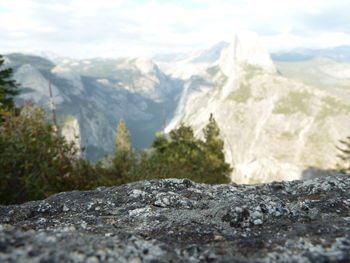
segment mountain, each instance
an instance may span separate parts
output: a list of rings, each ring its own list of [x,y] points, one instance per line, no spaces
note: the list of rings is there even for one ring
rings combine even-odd
[[[177,93],[181,88],[182,82],[170,78],[159,69],[159,68],[152,60],[140,58],[100,59],[100,58],[93,59],[78,61],[65,61],[59,66],[78,73],[83,76],[95,78],[101,83],[119,89],[121,88],[135,94],[139,94],[146,98],[150,99],[156,102],[163,102]]]
[[[239,183],[249,183],[299,179],[308,168],[332,169],[335,165],[337,152],[336,146],[339,140],[349,135],[350,125],[350,92],[349,65],[327,57],[310,59],[302,61],[274,61],[255,33],[246,32],[235,35],[230,42],[220,42],[213,47],[186,55],[181,55],[153,60],[138,58],[105,59],[99,58],[82,60],[62,59],[55,63],[42,57],[19,54],[10,54],[5,57],[7,64],[15,69],[15,79],[22,84],[22,92],[18,99],[18,104],[30,98],[37,104],[48,108],[49,92],[49,84],[52,89],[62,133],[72,140],[78,135],[80,144],[86,148],[85,157],[91,160],[96,160],[114,150],[115,129],[120,119],[124,119],[131,133],[131,140],[134,147],[144,148],[150,145],[156,132],[161,130],[166,126],[165,131],[169,131],[183,122],[193,127],[196,135],[202,137],[202,131],[212,113],[218,123],[225,146],[225,158],[233,166],[232,181]]]
[[[286,61],[284,62],[302,61],[311,60],[318,57],[328,58],[339,62],[350,63],[350,46],[338,46],[338,47],[322,49],[312,49],[300,48],[289,51],[285,51],[277,52],[272,54],[272,59],[275,61]]]
[[[195,62],[212,62],[216,60],[217,60],[220,55],[222,48],[227,47],[228,43],[224,41],[221,41],[216,44],[208,49],[198,51],[193,54],[179,53],[158,54],[153,57],[153,60],[157,62],[158,63],[166,62],[167,63],[172,62],[176,62],[178,61],[192,59],[194,63]]]
[[[281,62],[275,61],[276,67],[279,73],[288,78],[296,80],[304,83],[310,86],[321,88],[326,90],[334,95],[343,96],[350,99],[349,95],[350,87],[350,64],[346,63],[341,63],[331,59],[327,58],[315,58],[310,60],[305,61],[285,62]]]
[[[81,146],[85,148],[85,157],[91,160],[96,160],[114,151],[114,145],[115,129],[120,119],[124,119],[132,134],[131,140],[135,148],[143,148],[149,146],[153,139],[155,132],[160,130],[164,127],[166,119],[171,117],[176,107],[182,81],[173,79],[161,72],[155,64],[151,61],[140,59],[130,59],[108,60],[100,59],[77,61],[66,59],[57,65],[42,57],[19,54],[7,54],[6,59],[6,64],[14,69],[14,77],[21,85],[22,91],[16,102],[21,104],[26,100],[31,100],[36,104],[48,109],[49,95],[49,84],[51,86],[59,120],[59,125],[66,137],[72,138],[76,135],[80,135]]]
[[[169,131],[183,122],[194,127],[195,134],[200,137],[211,112],[217,121],[225,144],[225,152],[226,160],[232,164],[234,169],[232,180],[238,183],[245,183],[266,182],[276,180],[290,180],[300,178],[302,171],[308,167],[331,168],[335,165],[337,151],[335,146],[339,140],[350,134],[350,103],[344,96],[320,87],[310,86],[299,81],[285,77],[278,72],[268,52],[260,42],[258,36],[252,33],[237,34],[228,46],[222,48],[219,59],[211,63],[201,63],[197,66],[193,59],[178,61],[172,65],[166,65],[167,72],[173,76],[185,80],[184,89],[175,116],[165,131]],[[179,69],[180,64],[183,70]]]
[[[152,58],[154,61],[163,62],[173,62],[181,60],[186,58],[189,55],[186,53],[163,53],[161,54],[157,54],[152,57]]]

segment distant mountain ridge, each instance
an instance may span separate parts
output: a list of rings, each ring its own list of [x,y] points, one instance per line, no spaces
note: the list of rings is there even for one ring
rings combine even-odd
[[[276,61],[276,54],[270,55],[255,33],[245,32],[234,36],[230,43],[221,42],[210,48],[187,55],[183,54],[153,60],[138,58],[100,59],[73,60],[65,58],[56,63],[40,57],[20,54],[10,54],[6,56],[7,64],[15,69],[15,77],[22,85],[22,93],[19,98],[18,103],[26,99],[32,99],[41,106],[48,107],[48,86],[51,82],[60,123],[69,136],[76,131],[81,137],[81,145],[86,148],[86,157],[94,161],[114,150],[115,127],[120,119],[124,119],[131,132],[131,141],[135,147],[142,148],[149,146],[154,137],[154,133],[163,129],[169,131],[182,123],[193,126],[196,136],[200,137],[211,113],[218,122],[225,145],[225,158],[234,168],[232,180],[239,183],[250,183],[298,179],[304,170],[311,166],[327,169],[334,167],[336,160],[336,143],[350,134],[350,94],[348,73],[350,69],[346,63],[341,63],[329,58],[316,58],[300,61]],[[344,48],[339,56],[344,59],[348,49]]]
[[[236,35],[228,47],[222,49],[220,58],[216,61],[196,67],[191,60],[178,61],[175,63],[185,69],[182,75],[177,67],[173,67],[173,76],[183,76],[185,80],[185,87],[175,117],[167,128],[167,132],[181,123],[191,125],[194,129],[197,136],[202,136],[201,132],[211,112],[216,119],[225,142],[225,152],[226,160],[232,164],[234,168],[232,180],[238,183],[250,183],[298,179],[305,168],[310,167],[330,168],[335,166],[336,158],[336,145],[338,140],[347,136],[350,129],[350,103],[343,95],[334,93],[322,87],[308,86],[300,81],[284,77],[283,73],[277,71],[269,54],[260,42],[256,35],[252,34],[247,36]],[[171,67],[167,66],[167,72],[171,75]],[[331,67],[324,70],[330,73]],[[349,90],[344,90],[346,94],[350,95]]]
[[[150,145],[156,132],[163,129],[166,118],[170,119],[177,104],[180,81],[171,79],[158,70],[155,64],[138,60],[113,60],[81,61],[67,60],[58,65],[44,58],[35,56],[19,54],[8,54],[6,57],[7,65],[14,68],[14,77],[21,85],[22,92],[17,99],[18,104],[26,100],[31,100],[41,107],[48,108],[49,94],[49,85],[51,85],[61,127],[65,130],[73,131],[64,127],[69,119],[72,124],[72,118],[77,120],[79,130],[74,133],[81,135],[81,146],[86,148],[86,158],[96,160],[114,151],[114,145],[115,129],[120,119],[125,119],[132,135],[131,140],[135,148],[143,148]]]
[[[294,79],[304,83],[308,85],[318,87],[335,93],[345,91],[350,89],[350,63],[341,63],[331,59],[327,58],[315,58],[311,60],[288,62],[275,62],[276,67],[280,74],[288,78]],[[344,93],[345,97],[347,95]]]
[[[273,53],[271,54],[273,61],[282,61],[286,62],[305,61],[310,60],[321,57],[324,58],[328,58],[340,62],[350,63],[350,46],[338,46],[338,47],[322,49],[312,49],[300,48],[289,51],[284,51]]]

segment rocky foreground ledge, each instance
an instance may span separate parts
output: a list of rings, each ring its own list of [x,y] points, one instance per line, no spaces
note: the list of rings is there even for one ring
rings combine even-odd
[[[100,188],[93,191],[75,191],[56,194],[44,200],[11,206],[0,206],[0,262],[133,262],[269,262],[350,262],[350,176],[337,175],[313,180],[253,185],[213,185],[197,184],[187,180],[170,179],[138,182],[118,187]]]

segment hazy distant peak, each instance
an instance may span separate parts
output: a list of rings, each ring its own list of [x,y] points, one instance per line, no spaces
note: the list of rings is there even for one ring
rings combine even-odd
[[[44,105],[48,101],[50,80],[46,79],[44,75],[34,65],[28,64],[22,64],[16,71],[14,75],[15,80],[20,83],[22,88],[29,88],[35,91],[34,92],[28,93],[22,93],[18,96],[24,100],[31,100],[36,103],[40,105]],[[63,103],[64,99],[63,96],[55,85],[51,85],[53,95],[54,99],[56,105]]]
[[[60,63],[66,58],[54,52],[50,51],[34,50],[27,54],[31,54],[33,55],[42,57],[47,59],[56,64]]]
[[[203,51],[197,52],[197,53],[193,59],[192,58],[191,62],[196,63],[211,63],[217,61],[220,57],[222,50],[229,45],[229,43],[224,41],[221,41],[210,48]]]
[[[51,72],[54,73],[61,73],[72,72],[72,69],[63,65],[58,65],[52,69]]]
[[[45,58],[35,55],[29,55],[22,53],[10,53],[12,54],[7,54],[6,57],[12,61],[17,64],[29,64],[35,66],[36,68],[43,69],[51,69],[56,66],[55,65],[53,62]]]
[[[232,38],[228,46],[223,49],[220,56],[219,63],[220,67],[225,75],[229,76],[237,65],[242,64],[257,66],[262,68],[268,71],[275,72],[275,68],[268,51],[261,42],[257,34],[252,32],[241,32],[235,34]]]
[[[206,49],[197,51],[190,53],[178,53],[158,54],[153,57],[154,61],[160,62],[173,63],[181,61],[187,61],[193,63],[212,63],[218,60],[220,56],[222,49],[226,47],[229,43],[224,41],[220,41],[211,47]]]
[[[274,61],[290,62],[307,61],[319,57],[329,58],[341,62],[350,63],[350,46],[340,46],[332,48],[317,49],[303,48],[298,48],[287,51],[281,51],[271,54]]]
[[[248,65],[256,66],[268,72],[276,72],[274,64],[268,51],[261,42],[257,34],[253,32],[243,31],[233,35],[233,36],[229,42],[222,41],[208,49],[199,51],[182,60],[170,63],[160,63],[161,69],[172,76],[186,80],[190,79],[193,76],[200,76],[205,77],[206,71],[209,67],[213,68],[218,67],[222,73],[228,77],[235,75],[235,73],[241,66]]]
[[[149,74],[153,73],[158,70],[158,68],[156,64],[150,59],[144,58],[123,58],[125,59],[121,59],[117,65],[117,69],[124,70],[122,69],[129,70],[136,70],[144,74]]]
[[[69,82],[76,88],[71,90],[72,94],[77,95],[81,94],[81,93],[84,89],[81,79],[81,76],[76,72],[70,68],[66,66],[62,65],[58,65],[51,70],[52,73],[60,77],[69,81]]]
[[[62,63],[63,60],[67,58],[50,51],[36,50],[30,50],[32,51],[10,52],[5,55],[11,55],[15,54],[20,55],[31,57],[40,57],[49,61],[54,64],[57,64]]]
[[[190,55],[187,53],[164,53],[160,54],[157,54],[153,56],[153,58],[155,61],[162,62],[176,62],[187,58]]]
[[[138,58],[135,62],[136,67],[143,73],[150,73],[155,71],[157,67],[155,63],[152,60],[143,58]]]

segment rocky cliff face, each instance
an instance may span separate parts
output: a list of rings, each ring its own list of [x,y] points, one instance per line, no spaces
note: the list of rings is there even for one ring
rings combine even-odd
[[[100,83],[107,84],[115,88],[121,88],[129,91],[134,94],[138,94],[159,103],[169,100],[169,98],[181,90],[181,81],[177,81],[164,74],[152,60],[141,58],[122,58],[118,59],[93,59],[78,61],[65,61],[60,66],[78,73],[85,76],[97,78]]]
[[[46,59],[40,57],[20,54],[11,54],[6,56],[7,64],[15,69],[14,77],[21,85],[22,92],[18,98],[18,103],[29,99],[47,109],[49,105],[49,84],[52,89],[54,102],[56,105],[59,122],[63,134],[67,135],[70,139],[74,138],[73,133],[79,133],[81,146],[87,149],[82,155],[92,160],[96,160],[114,151],[114,140],[116,127],[120,119],[124,119],[132,133],[131,140],[135,148],[146,148],[152,141],[155,133],[163,128],[167,118],[171,118],[176,107],[178,95],[181,90],[182,81],[171,78],[164,74],[152,61],[140,59],[105,60],[101,59],[81,61],[62,60],[60,64],[56,65]],[[66,123],[73,118],[77,121],[73,123]]]
[[[77,119],[73,116],[71,116],[64,122],[64,126],[62,127],[60,127],[61,135],[65,137],[68,142],[73,142],[75,145],[80,146],[81,144],[81,133],[79,123]],[[77,153],[80,157],[81,154],[81,151],[77,151],[79,152]]]
[[[44,200],[9,206],[0,206],[0,262],[7,262],[144,262],[348,262],[350,255],[350,176],[332,174],[318,179],[257,185],[213,185],[197,184],[187,180],[169,179],[139,182],[112,188],[101,187],[93,191],[58,193]]]
[[[168,131],[183,122],[193,127],[197,136],[202,136],[201,131],[207,122],[210,114],[213,114],[219,125],[225,145],[225,152],[226,160],[234,166],[232,177],[233,182],[244,183],[267,182],[275,180],[291,180],[300,178],[302,171],[308,167],[333,168],[335,164],[337,151],[335,147],[340,139],[346,137],[350,127],[350,103],[343,96],[325,89],[310,86],[292,79],[288,79],[278,74],[268,53],[263,47],[256,36],[249,34],[244,36],[237,35],[230,44],[222,49],[219,59],[211,63],[201,64],[199,70],[191,72],[191,76],[183,76],[185,80],[185,86],[175,117],[167,128]],[[189,64],[188,68],[197,66],[192,62],[184,61],[177,64],[185,63]],[[174,71],[174,75],[179,75],[178,71]]]

